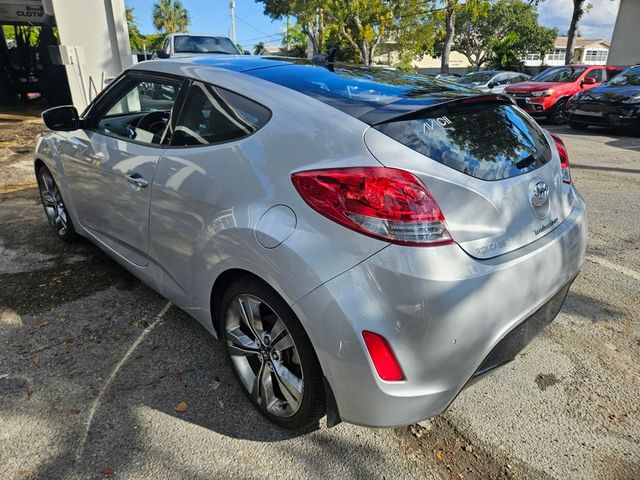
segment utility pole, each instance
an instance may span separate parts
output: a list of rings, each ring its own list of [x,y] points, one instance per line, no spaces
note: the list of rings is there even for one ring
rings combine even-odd
[[[289,28],[290,22],[290,17],[291,16],[287,15],[286,20],[286,32],[285,37],[286,41],[285,46],[286,50],[289,51],[290,47]]]
[[[235,13],[235,0],[230,0],[229,3],[230,7],[231,21],[231,37],[234,44],[236,44],[236,34]]]

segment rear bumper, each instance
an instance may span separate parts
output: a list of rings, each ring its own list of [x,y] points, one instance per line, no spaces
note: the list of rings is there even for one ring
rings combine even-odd
[[[426,248],[414,248],[391,245],[350,270],[324,284],[292,306],[302,320],[315,347],[326,377],[332,388],[341,419],[352,423],[374,426],[391,426],[407,424],[441,413],[472,378],[512,358],[557,314],[571,282],[582,266],[586,247],[586,222],[584,204],[577,195],[574,209],[561,225],[534,243],[513,252],[488,260],[478,260],[469,256],[457,245]],[[393,348],[406,376],[404,382],[384,382],[377,376],[366,351],[361,335],[362,330],[370,330],[385,336]]]

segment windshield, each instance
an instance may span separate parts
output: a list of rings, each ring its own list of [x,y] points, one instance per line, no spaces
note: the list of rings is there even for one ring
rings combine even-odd
[[[174,51],[177,53],[214,53],[233,54],[235,55],[240,53],[231,40],[225,37],[199,36],[183,35],[174,37]]]
[[[481,85],[486,83],[496,74],[492,72],[476,72],[474,73],[468,74],[460,78],[457,82],[462,84],[475,85]]]
[[[560,67],[556,68],[552,68],[544,71],[531,79],[534,82],[565,82],[567,83],[576,81],[586,69],[583,67]]]
[[[608,82],[609,85],[620,86],[640,86],[640,67],[631,67],[617,75]]]

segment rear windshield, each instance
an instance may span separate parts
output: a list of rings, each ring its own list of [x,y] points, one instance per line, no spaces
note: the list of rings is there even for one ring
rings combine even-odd
[[[376,129],[431,159],[470,176],[485,180],[498,180],[512,177],[532,171],[547,163],[551,158],[551,150],[542,130],[530,117],[511,104],[452,106],[429,110],[418,119],[395,121],[375,126]]]

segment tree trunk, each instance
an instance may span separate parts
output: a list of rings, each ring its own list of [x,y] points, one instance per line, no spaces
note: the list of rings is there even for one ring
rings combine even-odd
[[[585,0],[573,0],[574,8],[568,34],[568,36],[565,57],[565,64],[571,64],[573,60],[574,53],[576,41],[576,35],[577,27],[578,23],[584,12],[584,8]]]
[[[456,0],[448,0],[446,10],[446,27],[443,52],[441,59],[441,73],[449,73],[449,60],[455,32],[455,12]]]

